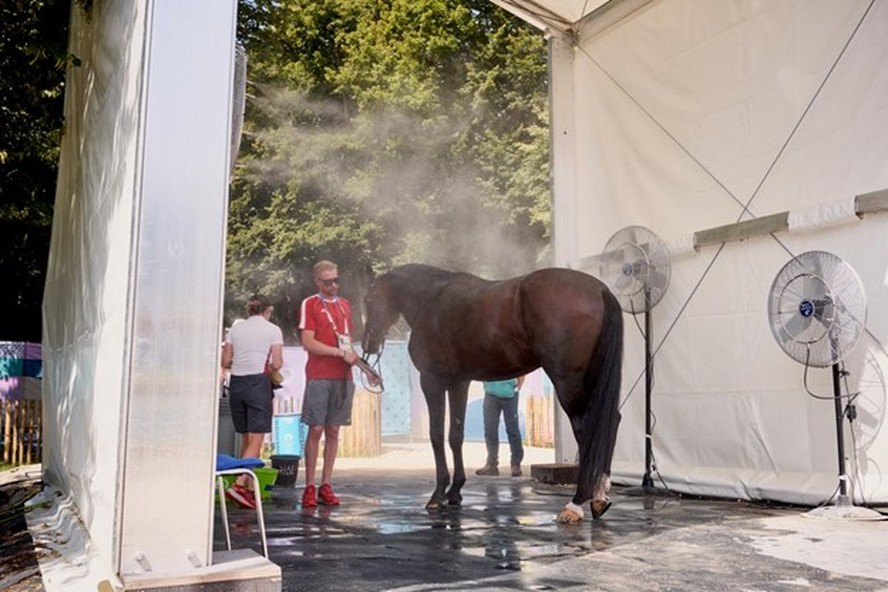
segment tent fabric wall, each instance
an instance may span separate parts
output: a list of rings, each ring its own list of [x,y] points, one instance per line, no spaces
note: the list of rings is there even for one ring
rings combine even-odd
[[[888,1],[783,0],[756,4],[744,1],[664,0],[652,2],[593,36],[578,29],[572,54],[552,51],[553,120],[555,255],[557,264],[575,267],[602,250],[611,234],[628,225],[644,225],[679,249],[674,252],[670,289],[652,313],[655,356],[653,444],[657,474],[669,488],[692,493],[815,504],[829,500],[838,483],[833,403],[805,394],[805,368],[785,355],[770,334],[766,298],[774,276],[791,257],[813,249],[833,252],[851,265],[861,277],[870,303],[866,335],[845,362],[860,419],[844,429],[854,501],[888,502],[888,430],[885,424],[888,312],[878,304],[888,299],[888,214],[849,215],[847,205],[855,196],[888,187]],[[644,340],[627,314],[622,419],[613,469],[614,481],[639,485],[644,469]],[[698,231],[785,211],[794,222],[790,231],[692,250],[687,238]],[[831,372],[812,368],[807,374],[808,387],[818,395],[832,396]],[[834,224],[804,223],[812,210],[833,207]],[[574,162],[564,174],[558,163],[559,154],[569,154]]]
[[[66,78],[65,111],[66,130],[62,140],[51,243],[43,305],[44,407],[44,481],[65,493],[89,532],[95,553],[111,569],[115,562],[119,506],[119,456],[122,438],[121,393],[125,370],[122,352],[126,332],[127,270],[131,256],[133,204],[136,180],[138,97],[141,82],[138,71],[144,39],[145,13],[133,4],[96,4],[90,16],[73,8],[69,51],[80,58],[82,66],[69,68]]]
[[[224,256],[232,108],[236,1],[207,0],[190,2],[96,3],[72,5],[70,52],[82,61],[68,70],[66,82],[65,133],[62,144],[43,312],[45,481],[60,493],[49,500],[60,505],[58,514],[83,524],[89,536],[89,551],[102,574],[81,572],[77,577],[119,578],[125,586],[151,588],[152,578],[163,577],[168,584],[193,575],[212,561],[212,477],[214,473]],[[94,588],[97,582],[68,583]]]

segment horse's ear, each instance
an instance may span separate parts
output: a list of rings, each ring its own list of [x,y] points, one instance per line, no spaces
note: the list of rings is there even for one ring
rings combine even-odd
[[[364,278],[368,285],[372,285],[376,279],[382,276],[387,274],[398,267],[392,267],[391,264],[384,268],[378,273],[374,272],[372,265],[369,264],[364,267]]]
[[[372,285],[375,279],[376,275],[373,270],[372,265],[368,264],[363,268],[363,280],[367,286]]]

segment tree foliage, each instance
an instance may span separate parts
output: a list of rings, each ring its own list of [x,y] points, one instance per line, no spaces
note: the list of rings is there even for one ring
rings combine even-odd
[[[248,52],[249,100],[244,135],[231,196],[228,266],[228,302],[232,315],[250,292],[263,290],[276,300],[279,323],[294,327],[300,300],[314,289],[309,272],[314,261],[325,257],[339,262],[344,294],[359,301],[373,272],[397,263],[420,261],[494,277],[518,275],[546,263],[550,231],[548,149],[547,76],[545,41],[539,32],[485,0],[242,0],[238,33]]]
[[[16,0],[0,2],[0,284],[3,288],[0,292],[0,335],[1,339],[41,341],[41,310],[49,243],[57,170],[58,153],[63,124],[63,91],[65,68],[70,60],[66,53],[70,2],[66,0]]]
[[[407,261],[420,261],[497,277],[515,275],[547,263],[550,228],[545,41],[540,33],[487,0],[239,0],[238,35],[248,51],[249,100],[240,155],[233,179],[230,206],[226,301],[229,317],[238,315],[248,293],[261,290],[274,298],[281,326],[295,327],[300,300],[314,289],[309,272],[314,261],[325,257],[339,262],[345,295],[358,302],[375,271]],[[64,69],[77,61],[66,53],[71,2],[67,0],[11,0],[0,3],[0,257],[2,338],[39,340],[41,306],[63,121]],[[74,5],[87,10],[92,1],[78,0]]]

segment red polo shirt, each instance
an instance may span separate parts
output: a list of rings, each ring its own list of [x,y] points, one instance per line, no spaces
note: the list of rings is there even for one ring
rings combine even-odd
[[[350,335],[351,328],[351,310],[350,303],[342,297],[338,297],[334,300],[324,300],[318,293],[303,300],[301,308],[299,331],[308,330],[314,331],[315,339],[325,344],[338,348],[338,343],[333,323],[340,334]],[[318,379],[352,380],[351,366],[339,357],[316,355],[309,352],[305,370],[307,380]]]

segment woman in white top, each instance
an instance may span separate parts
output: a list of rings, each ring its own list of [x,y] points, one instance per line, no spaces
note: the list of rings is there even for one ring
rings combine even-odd
[[[229,397],[232,419],[236,432],[242,435],[241,458],[256,458],[260,456],[265,435],[272,430],[273,404],[273,390],[265,370],[267,366],[278,371],[283,365],[282,352],[283,341],[281,328],[269,321],[273,308],[266,297],[255,294],[246,305],[247,319],[234,323],[228,333],[222,352],[222,367],[230,368]],[[252,482],[242,475],[226,492],[228,497],[247,507],[255,507],[254,493],[247,488]]]

